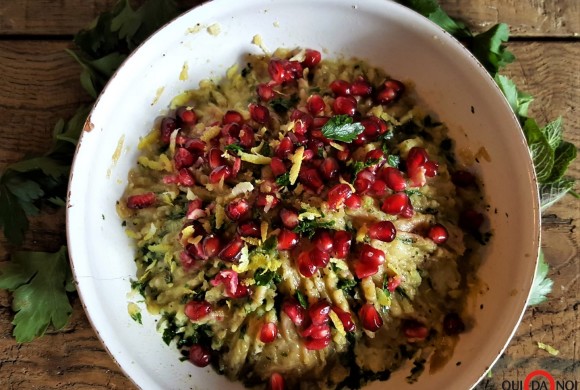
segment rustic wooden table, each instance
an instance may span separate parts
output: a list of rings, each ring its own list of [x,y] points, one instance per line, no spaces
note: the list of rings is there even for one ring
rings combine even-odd
[[[60,117],[69,117],[79,105],[90,100],[82,90],[78,80],[80,68],[63,50],[71,46],[72,35],[89,22],[99,13],[112,7],[114,0],[0,0],[0,169],[30,153],[40,153],[46,149],[55,123]],[[519,87],[536,97],[531,113],[542,124],[560,115],[565,119],[565,139],[580,145],[580,27],[580,2],[576,0],[440,0],[441,5],[453,16],[462,18],[478,32],[498,22],[506,22],[512,27],[509,49],[515,53],[517,62],[509,66],[505,73],[514,79]],[[547,370],[558,380],[576,390],[580,388],[580,266],[578,226],[580,222],[580,202],[568,196],[544,215],[542,246],[551,269],[550,276],[554,281],[554,289],[548,302],[529,309],[505,353],[492,370],[492,375],[481,382],[477,389],[522,390],[521,383],[529,372],[539,369]],[[63,331],[53,332],[29,344],[17,345],[12,337],[10,300],[8,294],[0,291],[0,389],[61,389],[134,388],[104,349],[87,320],[78,298],[74,298],[74,310],[71,320]],[[63,212],[36,218],[22,248],[28,250],[57,250],[65,241],[65,225]],[[10,248],[4,239],[0,237],[0,261],[7,260]],[[537,341],[548,344],[560,351],[556,357],[538,348]],[[573,177],[580,180],[580,158],[569,169]]]

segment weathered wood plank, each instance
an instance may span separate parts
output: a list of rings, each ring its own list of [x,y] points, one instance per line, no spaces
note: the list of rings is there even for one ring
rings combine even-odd
[[[580,32],[580,3],[575,0],[478,0],[471,1],[460,0],[440,0],[441,7],[454,16],[461,17],[477,30],[484,30],[499,22],[504,22],[510,24],[513,36],[578,36]],[[0,3],[0,35],[19,34],[28,35],[32,34],[39,35],[53,34],[62,35],[72,35],[82,28],[102,11],[109,9],[115,4],[115,0],[62,0],[58,1],[44,0],[8,0]],[[200,0],[179,0],[179,4],[189,7],[204,2]]]

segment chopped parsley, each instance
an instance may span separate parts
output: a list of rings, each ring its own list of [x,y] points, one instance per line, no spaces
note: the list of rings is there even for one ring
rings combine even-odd
[[[341,141],[348,143],[352,142],[355,139],[364,131],[364,126],[358,122],[353,122],[353,118],[347,115],[334,115],[322,128],[322,134],[329,139]]]
[[[294,228],[294,232],[299,233],[303,236],[306,236],[311,239],[313,238],[315,234],[317,229],[326,229],[330,228],[334,225],[334,221],[322,221],[319,219],[315,219],[313,220],[304,220],[299,222],[298,227]]]

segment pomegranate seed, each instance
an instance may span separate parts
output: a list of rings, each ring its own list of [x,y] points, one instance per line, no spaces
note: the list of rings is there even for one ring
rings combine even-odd
[[[352,195],[352,191],[349,185],[340,183],[334,186],[328,191],[327,200],[329,208],[334,210],[339,208],[343,206],[346,199]]]
[[[442,244],[446,242],[448,238],[448,232],[446,228],[442,225],[440,224],[436,224],[432,226],[431,226],[429,230],[427,235],[434,243],[438,244]]]
[[[280,216],[282,223],[286,228],[290,229],[294,229],[299,224],[298,213],[292,210],[291,210],[284,208],[280,210]]]
[[[324,323],[322,324],[312,324],[307,328],[300,333],[303,338],[310,338],[318,340],[330,338],[331,333],[329,323]]]
[[[324,179],[330,180],[335,179],[338,174],[339,167],[338,162],[335,158],[331,157],[326,157],[323,161],[319,168],[321,174]]]
[[[168,144],[170,141],[171,135],[173,132],[177,127],[177,123],[175,119],[170,117],[166,117],[162,119],[160,126],[161,139],[164,144]]]
[[[369,118],[365,118],[360,122],[364,127],[364,129],[363,134],[369,138],[370,139],[374,139],[380,135],[380,128],[378,124],[374,121]]]
[[[225,210],[226,215],[233,221],[237,221],[246,218],[251,214],[251,210],[249,202],[245,199],[241,198],[236,198],[226,205]]]
[[[308,98],[307,103],[307,108],[310,113],[315,116],[320,114],[323,113],[326,105],[323,99],[320,95],[312,95]]]
[[[333,240],[330,233],[326,230],[322,230],[317,232],[314,237],[312,242],[314,246],[318,249],[323,252],[331,253],[334,245]]]
[[[403,191],[408,187],[402,173],[398,169],[391,167],[383,167],[378,175],[386,182],[388,188],[392,190],[398,192]]]
[[[191,172],[186,168],[182,168],[178,171],[176,183],[179,185],[189,187],[193,186],[195,184],[195,180]]]
[[[329,117],[323,116],[317,116],[319,117],[314,117],[313,120],[312,126],[316,129],[321,129],[330,119]]]
[[[330,338],[318,339],[311,338],[307,338],[304,343],[306,348],[309,350],[320,350],[325,348],[330,344],[331,340]]]
[[[201,243],[197,243],[199,244],[188,244],[185,248],[189,255],[193,257],[194,259],[199,260],[206,260],[207,258],[203,252],[203,248]]]
[[[391,242],[395,239],[396,235],[396,229],[393,223],[389,221],[382,221],[372,224],[369,228],[368,233],[370,238],[380,240],[386,242]]]
[[[226,137],[226,144],[236,143],[238,137],[241,129],[241,125],[237,123],[233,122],[234,123],[229,123],[224,125],[221,130],[221,134]]]
[[[285,70],[286,70],[289,80],[290,80],[303,77],[303,68],[300,62],[296,61],[284,61]]]
[[[199,344],[195,344],[190,347],[189,354],[189,359],[195,366],[200,367],[205,367],[210,364],[211,358],[211,354],[208,348]]]
[[[308,312],[309,316],[311,320],[314,325],[319,325],[328,323],[329,319],[330,305],[325,299],[322,299],[317,302],[309,307]]]
[[[383,264],[385,261],[385,253],[381,250],[375,248],[368,244],[363,244],[361,250],[359,258],[360,262],[370,264],[377,266]]]
[[[239,284],[233,294],[230,294],[230,297],[236,299],[243,298],[250,295],[251,291],[248,286],[242,285],[244,284]]]
[[[188,270],[195,265],[196,262],[194,258],[190,256],[187,252],[183,251],[179,254],[180,259],[180,263],[183,268],[187,271]]]
[[[429,331],[426,326],[417,321],[413,320],[406,320],[402,325],[402,329],[405,336],[409,339],[412,339],[407,341],[421,341],[427,338]]]
[[[282,60],[272,59],[268,66],[268,72],[271,78],[273,83],[277,84],[281,84],[286,81],[290,79],[290,76],[286,70],[284,64]]]
[[[281,229],[281,230],[278,236],[278,244],[277,246],[278,250],[289,250],[293,248],[298,244],[299,240],[299,235],[291,230],[285,229]]]
[[[376,116],[372,115],[368,117],[368,119],[376,123],[379,127],[379,134],[381,135],[385,133],[389,130],[387,123],[382,119]]]
[[[383,151],[380,149],[373,149],[366,154],[365,158],[365,162],[368,162],[372,160],[376,160],[378,162],[384,161],[384,156],[385,158]]]
[[[202,217],[205,217],[206,215],[205,211],[202,208],[202,200],[200,199],[195,199],[190,202],[186,213],[186,219],[191,220],[196,220]]]
[[[416,170],[419,167],[423,166],[429,159],[428,155],[425,149],[421,147],[414,147],[409,150],[406,161],[407,170],[410,171]]]
[[[244,241],[240,237],[236,235],[233,240],[228,243],[224,247],[219,253],[218,257],[224,261],[228,261],[232,262],[238,259],[239,256],[244,245]]]
[[[368,81],[361,76],[360,76],[352,83],[350,87],[351,91],[351,94],[355,96],[368,96],[372,94],[372,87]]]
[[[395,291],[397,287],[399,287],[401,283],[401,279],[399,275],[395,275],[397,276],[390,277],[388,278],[387,283],[387,287],[388,291],[392,293],[393,292]]]
[[[354,181],[353,185],[358,193],[362,194],[368,191],[371,187],[375,180],[375,175],[367,168],[358,173]]]
[[[251,237],[258,238],[262,235],[261,234],[258,224],[254,221],[250,221],[239,224],[237,230],[238,234],[239,234],[244,237]]]
[[[309,253],[310,258],[315,266],[319,268],[323,268],[327,265],[328,265],[330,258],[330,254],[317,248],[313,248]]]
[[[299,110],[294,110],[291,115],[290,119],[294,121],[294,126],[293,130],[294,136],[300,136],[306,134],[311,126],[312,126],[313,120],[312,116]]]
[[[320,193],[322,191],[324,184],[318,172],[315,168],[307,168],[305,169],[301,169],[299,175],[299,179],[302,184],[316,193]]]
[[[175,169],[180,170],[178,169],[185,168],[192,166],[194,162],[194,158],[191,152],[184,148],[179,147],[178,149],[177,147],[174,156],[174,161]]]
[[[385,181],[379,179],[374,182],[371,186],[370,190],[373,194],[378,196],[382,196],[386,194],[388,188],[386,182],[383,182]]]
[[[473,231],[477,231],[483,223],[484,219],[484,215],[472,209],[468,209],[463,212],[460,216],[459,221],[459,225],[463,228],[467,230]]]
[[[262,325],[259,338],[264,343],[269,343],[273,342],[276,338],[278,333],[278,330],[276,324],[272,322],[269,322]]]
[[[190,320],[194,321],[198,321],[206,316],[211,313],[212,309],[211,305],[206,301],[189,301],[185,306],[184,310],[185,314]]]
[[[210,183],[214,183],[214,184],[219,182],[222,180],[227,180],[231,175],[231,170],[229,166],[225,165],[221,165],[212,170],[209,176],[209,179]]]
[[[269,121],[270,115],[268,108],[262,105],[251,103],[249,106],[249,110],[251,118],[255,121],[261,124],[265,124]]]
[[[203,141],[199,139],[187,139],[183,144],[184,147],[195,155],[195,154],[200,155],[204,153],[206,147],[206,143]]]
[[[347,161],[350,157],[351,152],[350,151],[348,148],[345,148],[345,149],[336,153],[336,158],[340,161]]]
[[[234,160],[232,167],[231,174],[232,178],[233,177],[237,176],[238,173],[241,168],[241,158],[239,157],[235,157]]]
[[[350,250],[352,239],[352,235],[348,232],[343,230],[334,232],[334,245],[335,257],[343,259],[347,257]]]
[[[312,261],[310,257],[309,252],[301,252],[298,257],[297,261],[300,274],[307,278],[313,276],[317,269],[317,268]]]
[[[391,195],[385,199],[381,209],[384,212],[391,215],[399,215],[405,208],[409,202],[409,199],[406,193],[400,192]]]
[[[276,150],[276,156],[282,159],[286,158],[288,155],[294,153],[294,146],[290,138],[288,137],[284,137],[280,142]]]
[[[405,89],[404,85],[400,81],[396,80],[386,80],[377,92],[375,96],[375,100],[378,104],[382,104],[386,105],[394,102],[398,100],[404,91]]]
[[[274,98],[275,94],[275,93],[272,87],[266,84],[259,84],[257,88],[257,93],[260,99],[265,102],[269,101]]]
[[[331,82],[329,86],[332,91],[335,95],[336,96],[346,96],[351,95],[351,85],[347,81],[341,80],[336,80],[332,82]]]
[[[412,205],[410,201],[410,199],[408,199],[407,203],[399,215],[403,218],[411,218],[414,214],[414,210]]]
[[[425,171],[425,175],[428,177],[433,177],[437,175],[438,171],[438,163],[434,161],[429,161],[424,164]]]
[[[239,133],[240,145],[246,148],[249,148],[255,146],[254,129],[247,124],[243,124],[241,129]]]
[[[212,234],[205,237],[202,242],[203,251],[206,257],[210,258],[211,257],[217,256],[221,249],[221,243],[220,239]]]
[[[304,151],[303,157],[303,161],[307,161],[311,160],[314,156],[315,155],[314,151],[308,149]]]
[[[256,198],[256,205],[260,207],[264,207],[264,211],[268,211],[276,206],[280,201],[276,196],[277,195],[270,193],[266,193],[268,194],[260,193]]]
[[[228,110],[224,115],[222,120],[222,124],[225,125],[232,124],[234,123],[239,125],[243,124],[244,120],[242,114],[234,110]]]
[[[268,390],[284,390],[285,388],[285,383],[283,377],[278,373],[273,373],[270,378],[268,385]]]
[[[360,134],[359,134],[355,140],[354,139],[353,143],[358,146],[362,146],[368,143],[368,138],[364,132]]]
[[[209,150],[208,155],[208,161],[210,168],[214,169],[220,166],[225,165],[226,161],[222,156],[222,152],[223,153],[220,149],[216,148],[213,148]]]
[[[127,199],[127,207],[130,209],[141,209],[149,207],[155,204],[156,200],[156,195],[152,192],[142,194],[129,196]]]
[[[346,332],[354,332],[356,329],[356,325],[352,319],[352,317],[350,313],[344,311],[338,307],[333,305],[332,309],[336,314],[342,323],[343,327]]]
[[[282,306],[282,310],[290,319],[296,326],[301,326],[304,321],[306,317],[306,311],[297,301],[293,299],[289,299],[284,302]]]
[[[465,325],[463,321],[457,313],[448,313],[444,318],[443,325],[443,329],[446,334],[450,335],[454,335],[459,334],[465,331]]]
[[[176,115],[178,122],[182,125],[191,126],[195,124],[197,121],[197,116],[195,112],[192,108],[184,107],[186,106],[182,106],[176,109]]]
[[[279,176],[287,172],[287,170],[286,166],[282,160],[283,159],[281,159],[277,157],[272,157],[271,160],[270,165],[272,172],[273,173],[275,177]]]
[[[379,269],[378,265],[367,263],[366,263],[359,261],[355,261],[354,264],[355,273],[357,277],[357,278],[361,279],[375,275],[378,271]]]
[[[319,51],[311,49],[306,49],[305,52],[305,57],[303,61],[302,62],[302,66],[309,68],[311,68],[317,65],[321,60],[321,54]]]
[[[362,306],[359,312],[359,317],[362,323],[362,325],[365,329],[370,331],[375,332],[381,328],[383,324],[383,321],[380,315],[373,305],[367,303]]]
[[[463,170],[460,170],[455,172],[451,175],[451,179],[454,184],[459,187],[467,187],[475,184],[475,176],[471,173],[467,171]]]
[[[350,209],[354,209],[352,210],[358,209],[360,208],[362,204],[362,199],[360,198],[362,197],[357,194],[353,194],[345,200],[345,205]]]
[[[357,103],[356,99],[351,96],[339,96],[334,100],[333,105],[333,110],[335,114],[340,115],[347,115],[352,116],[356,113]]]

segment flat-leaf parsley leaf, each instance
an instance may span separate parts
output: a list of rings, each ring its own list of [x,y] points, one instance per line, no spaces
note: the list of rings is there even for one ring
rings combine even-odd
[[[358,135],[364,131],[364,126],[360,123],[353,123],[353,119],[347,115],[335,115],[322,127],[322,132],[323,136],[329,139],[341,141],[349,143],[356,139]]]

